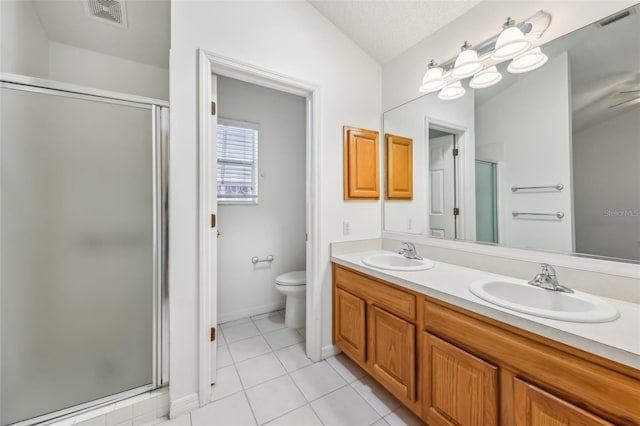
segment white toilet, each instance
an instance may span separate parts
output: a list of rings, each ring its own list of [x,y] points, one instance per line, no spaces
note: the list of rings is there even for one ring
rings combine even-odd
[[[282,274],[277,277],[275,281],[275,288],[282,294],[286,296],[285,319],[285,325],[289,328],[301,328],[305,327],[306,306],[306,271],[294,271]]]

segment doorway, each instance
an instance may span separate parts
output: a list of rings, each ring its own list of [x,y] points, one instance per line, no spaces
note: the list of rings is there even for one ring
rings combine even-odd
[[[450,239],[458,238],[456,178],[457,135],[445,129],[432,127],[428,127],[429,189],[430,198],[429,207],[429,230],[431,238]]]
[[[318,107],[317,86],[312,84],[200,50],[199,55],[199,242],[200,264],[199,276],[200,326],[199,398],[202,405],[209,401],[211,383],[216,381],[216,341],[209,341],[210,329],[216,328],[218,323],[217,232],[225,233],[224,229],[218,229],[218,213],[216,174],[217,155],[214,130],[217,126],[217,115],[211,113],[217,108],[218,94],[214,82],[217,75],[303,97],[305,101],[305,178],[306,198],[305,203],[306,289],[307,321],[305,333],[306,337],[306,354],[316,362],[321,356],[320,337],[321,288],[313,284],[321,281],[321,277],[316,277],[315,272],[321,270],[316,253],[320,252],[316,237],[319,233],[319,209],[318,148],[316,142],[319,138],[318,129]]]

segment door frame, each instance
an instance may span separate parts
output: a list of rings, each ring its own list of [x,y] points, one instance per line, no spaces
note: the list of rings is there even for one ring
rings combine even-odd
[[[455,175],[456,184],[455,199],[456,206],[461,210],[456,224],[458,240],[475,240],[475,190],[470,190],[467,188],[475,188],[475,175],[474,171],[475,163],[475,150],[474,137],[466,126],[453,123],[438,119],[425,115],[424,118],[424,137],[428,145],[429,135],[429,128],[444,131],[455,135],[455,145],[459,150]],[[429,152],[427,148],[425,152],[425,163],[428,170],[429,165]],[[430,228],[428,214],[426,220],[426,229]],[[430,187],[429,177],[427,173],[427,178],[426,186]]]
[[[319,145],[320,135],[319,104],[320,90],[318,85],[249,64],[202,49],[198,49],[198,232],[198,284],[199,314],[199,402],[201,406],[210,402],[210,374],[211,367],[210,318],[216,317],[216,309],[211,302],[212,291],[217,291],[216,268],[217,260],[210,257],[211,244],[216,244],[215,228],[210,227],[211,206],[217,204],[215,188],[209,176],[215,176],[215,169],[210,162],[210,142],[212,135],[210,120],[210,101],[212,74],[220,75],[304,97],[306,101],[306,225],[307,230],[306,269],[307,284],[306,293],[306,352],[313,361],[321,360],[321,277],[316,276],[322,269],[319,264],[320,206],[320,166]]]

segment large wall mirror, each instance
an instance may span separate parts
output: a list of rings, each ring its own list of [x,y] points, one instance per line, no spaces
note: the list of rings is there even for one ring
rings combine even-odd
[[[384,230],[397,233],[418,234],[434,238],[457,239],[503,246],[599,256],[630,262],[640,262],[640,5],[636,5],[615,22],[599,21],[541,46],[549,59],[544,66],[525,74],[512,74],[506,71],[506,62],[497,66],[504,78],[498,84],[486,89],[468,89],[464,97],[454,100],[440,100],[434,92],[384,113],[384,132],[413,139],[413,198],[409,200],[386,200],[384,204]]]

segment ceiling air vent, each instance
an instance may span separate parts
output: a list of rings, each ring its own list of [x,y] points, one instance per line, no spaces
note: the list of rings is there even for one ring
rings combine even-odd
[[[635,13],[634,7],[630,8],[610,16],[603,19],[598,22],[598,26],[602,28],[615,22],[625,18]]]
[[[127,20],[125,3],[121,0],[120,1],[112,0],[83,0],[83,2],[85,13],[89,18],[123,28],[127,28]]]

